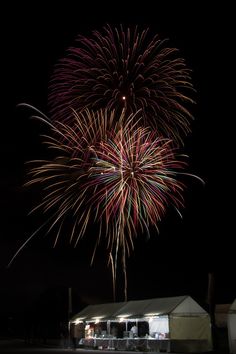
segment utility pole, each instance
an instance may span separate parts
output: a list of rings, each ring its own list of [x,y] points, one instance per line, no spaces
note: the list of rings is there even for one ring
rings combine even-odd
[[[216,340],[216,336],[215,317],[215,275],[213,272],[209,272],[208,275],[208,282],[207,301],[209,309],[210,319],[211,317],[212,332],[213,348],[214,350],[217,345]]]
[[[72,315],[72,289],[70,286],[68,289],[68,346],[71,347],[71,332],[70,319]]]

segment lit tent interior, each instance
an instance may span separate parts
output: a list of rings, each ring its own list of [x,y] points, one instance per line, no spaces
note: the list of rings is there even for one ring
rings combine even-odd
[[[230,307],[228,314],[227,322],[228,324],[228,331],[229,343],[229,347],[230,353],[236,354],[236,298]]]
[[[163,350],[168,351],[197,352],[203,352],[212,350],[211,326],[209,314],[195,301],[189,296],[177,296],[179,297],[158,298],[115,303],[111,303],[95,305],[89,305],[70,319],[70,329],[85,347],[96,347],[102,349],[132,350],[137,349],[141,350],[141,345],[144,350],[157,351]],[[136,332],[133,331],[134,325],[136,326]]]

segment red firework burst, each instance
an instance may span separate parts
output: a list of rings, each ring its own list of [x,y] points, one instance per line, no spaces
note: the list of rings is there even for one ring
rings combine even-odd
[[[67,122],[73,119],[72,109],[80,111],[86,108],[94,110],[102,109],[117,110],[121,111],[124,107],[128,115],[141,109],[145,121],[156,128],[159,134],[173,140],[178,143],[183,142],[183,137],[190,132],[190,123],[192,116],[187,107],[189,102],[193,102],[189,95],[193,90],[191,82],[190,71],[186,66],[184,59],[177,56],[177,49],[164,46],[167,40],[161,40],[158,35],[150,36],[148,29],[139,32],[137,26],[133,29],[116,28],[106,25],[101,32],[95,30],[90,38],[79,36],[74,46],[68,49],[67,56],[59,61],[52,76],[49,91],[49,104],[51,111],[52,119]]]

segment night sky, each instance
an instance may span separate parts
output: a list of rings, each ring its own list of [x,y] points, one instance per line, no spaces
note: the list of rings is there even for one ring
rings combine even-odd
[[[186,59],[187,66],[193,70],[193,83],[196,90],[196,104],[192,109],[195,119],[192,125],[192,132],[186,140],[185,151],[189,156],[189,171],[205,180],[205,186],[189,179],[189,186],[185,193],[185,207],[182,220],[171,209],[161,224],[159,236],[153,232],[149,240],[142,234],[135,242],[135,250],[128,260],[128,299],[139,299],[189,294],[201,304],[206,304],[208,272],[214,272],[216,285],[216,303],[231,303],[236,295],[236,278],[233,211],[234,205],[234,180],[231,132],[233,128],[233,114],[230,89],[232,71],[231,59],[232,51],[230,8],[217,6],[206,8],[193,1],[162,2],[156,1],[154,6],[146,1],[139,5],[113,2],[106,6],[103,2],[81,6],[80,1],[69,1],[63,6],[56,2],[49,7],[39,2],[32,4],[24,2],[19,5],[8,5],[2,13],[7,20],[2,28],[1,83],[2,88],[1,123],[1,196],[0,200],[1,216],[0,259],[0,314],[5,318],[11,316],[16,317],[43,308],[62,319],[67,313],[67,300],[68,288],[72,286],[73,298],[73,312],[77,311],[87,304],[112,301],[112,286],[110,270],[107,266],[105,245],[101,243],[92,268],[90,264],[96,230],[91,227],[90,234],[74,249],[63,241],[53,250],[54,236],[37,235],[16,259],[8,270],[6,266],[15,252],[44,219],[42,215],[26,216],[41,197],[38,189],[25,189],[27,167],[25,162],[46,157],[46,150],[41,145],[40,134],[45,133],[45,128],[39,122],[29,119],[31,111],[15,107],[25,101],[47,114],[48,83],[55,64],[73,42],[77,34],[88,35],[95,29],[101,29],[104,24],[137,24],[144,28],[149,27],[152,33],[159,33],[162,38],[169,38],[171,46],[179,48],[181,56]],[[117,300],[123,300],[123,294],[120,289]],[[122,279],[118,279],[119,289],[123,287]]]

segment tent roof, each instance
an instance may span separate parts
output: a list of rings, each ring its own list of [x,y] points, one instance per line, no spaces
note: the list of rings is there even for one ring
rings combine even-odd
[[[176,297],[158,298],[143,300],[129,301],[127,302],[111,303],[95,305],[90,305],[85,308],[71,319],[72,322],[77,320],[84,321],[89,321],[98,319],[103,320],[125,318],[133,319],[151,316],[166,315],[172,313],[180,314],[186,313],[190,314],[191,313],[202,313],[206,314],[206,311],[201,308],[190,296],[180,296]]]
[[[187,296],[182,296],[178,297],[157,298],[145,300],[131,301],[128,302],[115,313],[115,317],[123,317],[127,318],[142,317],[154,315],[162,315],[171,313],[174,308],[184,300]]]
[[[236,299],[235,299],[229,309],[229,313],[236,313]]]
[[[114,313],[121,307],[126,303],[122,302],[119,302],[117,303],[109,303],[93,305],[89,305],[80,312],[74,316],[71,320],[71,321],[80,320],[84,320],[82,321],[89,320],[104,319],[104,320],[112,318]]]

